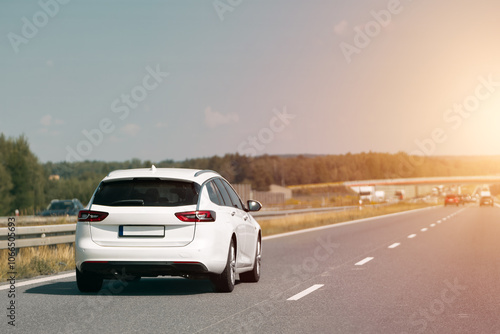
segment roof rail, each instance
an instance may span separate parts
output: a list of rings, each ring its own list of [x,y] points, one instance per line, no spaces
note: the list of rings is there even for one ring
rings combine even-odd
[[[218,173],[212,170],[205,169],[207,170],[201,170],[196,172],[194,176],[197,177],[201,175],[201,174],[208,173],[214,173],[218,174]]]

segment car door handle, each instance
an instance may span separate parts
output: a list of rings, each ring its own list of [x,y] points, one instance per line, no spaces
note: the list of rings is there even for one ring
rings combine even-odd
[[[234,210],[231,214],[231,216],[234,216],[236,213]]]
[[[245,216],[244,219],[246,221],[250,218],[247,216]]]

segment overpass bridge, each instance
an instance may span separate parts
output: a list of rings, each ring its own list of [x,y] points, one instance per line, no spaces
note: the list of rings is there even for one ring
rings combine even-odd
[[[394,193],[397,190],[404,190],[408,197],[417,197],[421,194],[430,193],[435,186],[446,186],[451,188],[466,185],[488,185],[500,183],[500,175],[489,175],[485,176],[463,176],[441,177],[398,178],[394,179],[381,179],[367,180],[351,181],[327,183],[299,185],[289,186],[288,188],[294,190],[318,188],[324,187],[341,186],[348,187],[358,192],[359,187],[368,186],[372,186],[377,190],[384,190],[388,194]]]
[[[374,180],[352,181],[342,182],[343,185],[350,187],[376,185],[432,185],[455,184],[487,184],[500,183],[500,175],[494,175],[492,176],[472,176],[450,177],[433,177],[411,178],[385,179]]]

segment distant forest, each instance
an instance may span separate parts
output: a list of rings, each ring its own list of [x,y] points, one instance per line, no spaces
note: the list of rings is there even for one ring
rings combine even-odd
[[[157,167],[170,167],[210,169],[218,172],[232,183],[250,183],[254,189],[265,191],[271,184],[290,185],[373,179],[384,179],[416,177],[489,175],[500,174],[500,156],[434,156],[430,157],[410,156],[403,152],[394,154],[370,152],[366,153],[337,155],[289,155],[285,156],[267,155],[253,157],[232,154],[179,161],[167,160],[156,162],[134,159],[122,162],[85,161],[79,162],[53,162],[41,163],[30,149],[26,137],[7,138],[1,133],[0,138],[0,216],[10,215],[17,209],[26,214],[32,214],[46,207],[52,198],[64,199],[78,198],[85,206],[100,180],[111,171],[118,169],[140,168],[149,167],[153,164]],[[59,175],[59,180],[49,180],[49,175]]]

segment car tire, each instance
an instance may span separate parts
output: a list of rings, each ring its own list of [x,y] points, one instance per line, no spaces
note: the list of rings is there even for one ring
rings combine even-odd
[[[100,276],[94,274],[84,273],[80,272],[77,268],[76,271],[76,276],[77,286],[80,292],[89,293],[94,292],[98,292],[102,287],[103,282],[103,278]]]
[[[216,274],[212,275],[211,280],[215,288],[215,292],[232,292],[234,288],[235,284],[236,272],[236,254],[235,243],[233,239],[231,242],[228,253],[227,261],[224,270],[221,274]]]
[[[260,281],[261,261],[262,249],[260,236],[257,242],[256,251],[253,270],[246,272],[240,274],[240,280],[243,282],[247,282],[254,283]]]

